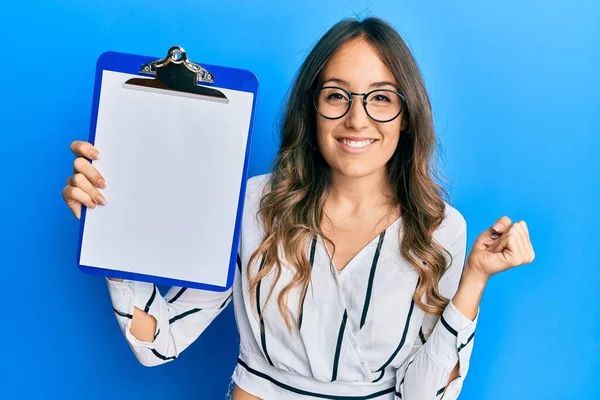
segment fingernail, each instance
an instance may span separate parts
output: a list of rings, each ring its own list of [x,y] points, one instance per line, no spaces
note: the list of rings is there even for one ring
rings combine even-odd
[[[491,228],[495,231],[499,233],[499,231],[505,226],[501,223],[497,223]]]
[[[99,159],[99,155],[98,151],[94,150],[91,150],[90,153],[91,158],[96,160]]]
[[[96,208],[96,205],[94,203],[90,203],[92,204],[87,208],[91,208],[92,209]]]
[[[104,188],[106,187],[106,183],[104,179],[99,179],[97,182],[97,184],[99,187]]]
[[[104,196],[98,195],[96,197],[96,201],[101,204],[104,205],[106,205],[107,202],[106,201],[103,197]]]

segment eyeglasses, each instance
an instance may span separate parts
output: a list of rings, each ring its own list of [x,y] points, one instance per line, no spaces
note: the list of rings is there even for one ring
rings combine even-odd
[[[366,93],[354,93],[340,87],[331,86],[327,86],[310,92],[313,96],[313,103],[318,114],[327,119],[333,120],[341,118],[347,114],[351,107],[355,96],[363,96],[363,106],[367,115],[373,120],[380,123],[384,123],[392,121],[400,115],[405,105],[405,99],[403,95],[395,91],[386,89],[376,89]]]

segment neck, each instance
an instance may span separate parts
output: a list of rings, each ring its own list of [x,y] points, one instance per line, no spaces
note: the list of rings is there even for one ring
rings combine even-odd
[[[332,181],[332,185],[328,195],[329,209],[334,208],[346,213],[354,214],[371,213],[384,207],[389,208],[393,197],[390,189],[386,170],[384,169],[366,176],[357,178],[344,176],[334,171],[331,172]]]

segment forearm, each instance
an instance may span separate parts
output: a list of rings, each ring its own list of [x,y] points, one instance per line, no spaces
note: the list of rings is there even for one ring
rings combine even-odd
[[[472,271],[467,264],[462,275],[457,291],[452,300],[453,305],[466,317],[472,320],[474,320],[477,314],[483,292],[487,283],[488,278],[484,277]]]
[[[155,318],[142,310],[141,310],[134,306],[134,310],[130,328],[130,333],[137,339],[144,342],[150,342],[154,339],[155,331],[156,333],[157,322]]]
[[[173,360],[185,349],[189,346],[229,303],[232,297],[232,289],[224,292],[212,292],[174,287],[163,297],[154,285],[150,283],[130,281],[117,282],[109,279],[109,292],[119,325],[137,358],[143,365],[150,366],[158,365]]]
[[[464,378],[468,372],[470,355],[472,350],[474,332],[477,321],[477,311],[474,312],[475,318],[471,319],[466,316],[451,302],[446,308],[431,333],[417,353],[409,360],[405,369],[400,368],[397,376],[399,385],[398,390],[406,400],[421,399],[438,399],[453,400],[457,398]]]
[[[136,307],[134,307],[133,315],[131,320],[130,333],[137,339],[144,342],[150,342],[154,339],[154,335],[156,331],[157,322],[155,318],[142,310]],[[107,278],[111,281],[116,282],[122,282],[122,279],[112,278]]]
[[[482,278],[473,272],[467,265],[462,276],[456,293],[452,300],[452,302],[459,311],[468,318],[472,320],[476,317],[483,292],[487,283],[487,279]],[[460,365],[458,362],[448,378],[448,384],[459,376],[459,371]]]
[[[450,374],[450,375],[446,384],[447,387],[453,380],[454,380],[459,377],[460,362],[457,362],[456,366],[454,368]]]

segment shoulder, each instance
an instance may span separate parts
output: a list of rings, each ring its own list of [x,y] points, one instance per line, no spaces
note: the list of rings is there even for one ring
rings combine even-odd
[[[445,246],[450,245],[456,241],[461,236],[466,234],[467,225],[466,220],[459,210],[448,203],[444,201],[445,210],[444,215],[444,219],[434,234],[434,238],[441,244]]]
[[[242,254],[251,254],[260,244],[264,232],[264,228],[259,214],[260,208],[260,203],[271,174],[264,174],[251,177],[247,180],[246,185],[245,197],[243,209],[242,226],[242,241],[241,239]]]
[[[265,192],[265,190],[270,180],[271,174],[264,174],[260,175],[254,176],[247,180],[246,187],[244,205],[244,214],[251,214],[256,215],[260,207],[260,202]]]
[[[258,175],[252,177],[247,180],[246,189],[246,201],[250,200],[251,201],[255,200],[260,201],[263,195],[265,189],[270,180],[271,174],[267,172],[267,174]]]

